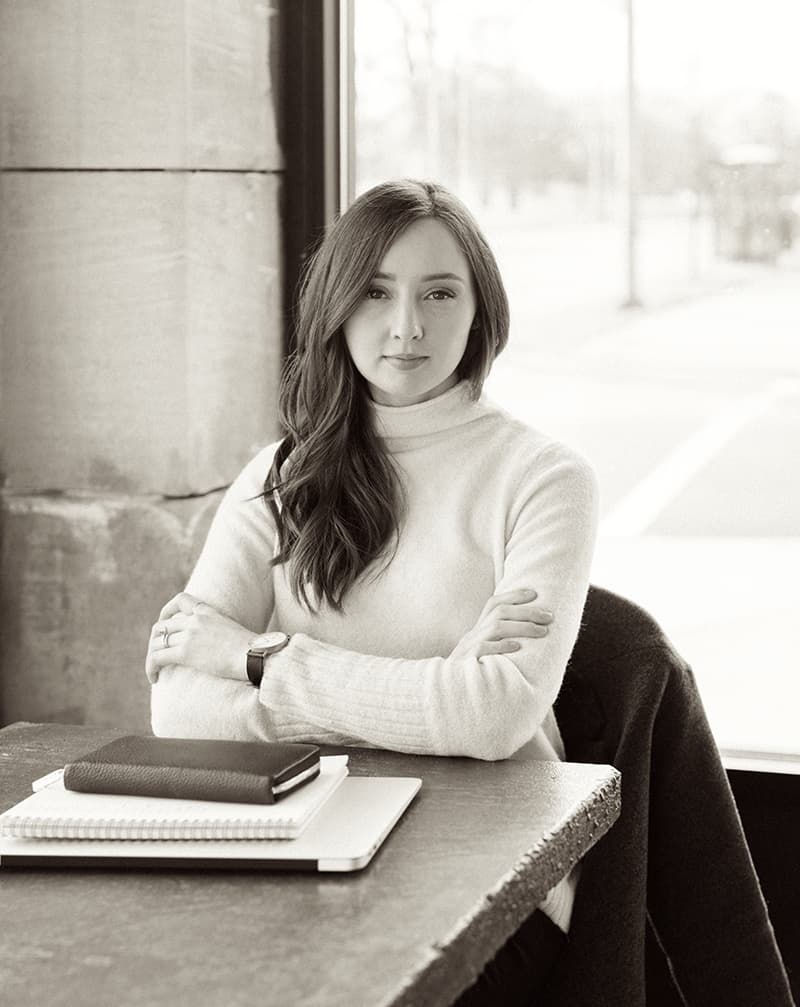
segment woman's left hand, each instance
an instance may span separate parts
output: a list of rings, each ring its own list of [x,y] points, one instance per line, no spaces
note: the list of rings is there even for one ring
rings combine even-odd
[[[151,631],[146,662],[146,674],[151,683],[156,681],[161,668],[171,665],[184,666],[206,674],[247,681],[246,654],[250,642],[256,634],[223,615],[209,605],[182,591],[165,605]]]

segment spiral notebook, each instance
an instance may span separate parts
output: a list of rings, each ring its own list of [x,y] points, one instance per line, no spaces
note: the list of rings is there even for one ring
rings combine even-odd
[[[348,775],[347,755],[320,758],[320,772],[317,778],[282,799],[279,803],[265,805],[89,793],[66,790],[58,775],[52,782],[0,815],[0,837],[27,839],[168,840],[238,840],[293,839],[299,835]]]
[[[340,783],[296,839],[234,840],[141,840],[0,838],[0,869],[97,869],[113,871],[143,869],[204,871],[213,870],[348,872],[360,870],[369,864],[420,788],[421,780],[416,778],[347,776],[341,778]]]

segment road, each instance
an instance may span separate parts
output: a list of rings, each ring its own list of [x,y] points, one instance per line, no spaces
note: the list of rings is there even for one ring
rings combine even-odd
[[[600,230],[581,242],[576,233],[526,238],[495,239],[512,301],[512,340],[486,384],[488,393],[510,411],[583,451],[598,472],[602,497],[600,534],[592,580],[635,599],[656,616],[695,671],[718,742],[723,749],[774,751],[800,755],[800,587],[800,253],[786,253],[775,267],[714,262],[706,243],[697,274],[681,273],[680,230],[655,224],[642,285],[652,293],[644,309],[620,309],[612,291],[621,289],[619,254],[612,258]]]

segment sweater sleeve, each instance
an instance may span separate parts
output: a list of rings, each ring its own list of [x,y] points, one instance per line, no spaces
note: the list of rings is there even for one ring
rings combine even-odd
[[[302,634],[293,636],[289,646],[268,660],[260,691],[261,704],[270,712],[276,736],[283,740],[339,736],[375,746],[420,754],[463,755],[494,761],[511,756],[537,732],[556,698],[577,633],[588,586],[596,526],[597,492],[593,472],[582,459],[553,444],[538,458],[534,473],[515,493],[516,506],[509,515],[510,530],[502,579],[496,586],[497,593],[534,586],[540,604],[555,613],[546,637],[523,640],[521,650],[512,655],[492,655],[477,659],[434,658],[418,660],[367,656],[322,643]]]
[[[156,733],[198,733],[206,737],[233,737],[363,744],[420,754],[463,755],[490,760],[506,758],[528,741],[540,728],[557,695],[578,629],[588,584],[596,521],[596,484],[589,465],[557,444],[545,449],[520,479],[509,510],[505,562],[497,593],[534,586],[540,603],[555,613],[546,637],[524,641],[516,654],[467,659],[439,657],[417,660],[364,655],[296,633],[287,648],[269,658],[259,692],[248,684],[196,675],[184,669],[165,669],[153,689],[153,726]],[[208,543],[186,589],[250,628],[262,629],[272,609],[271,578],[254,566],[263,561],[268,542],[250,542],[255,529],[242,526],[233,486],[213,523]],[[249,544],[243,556],[242,533]]]
[[[264,632],[273,608],[272,578],[269,563],[275,544],[274,524],[263,500],[257,500],[277,448],[277,443],[264,449],[245,467],[226,492],[216,512],[199,558],[185,590],[255,633]],[[155,735],[164,736],[243,740],[277,740],[267,710],[258,701],[258,692],[248,683],[202,674],[190,668],[171,666],[162,669],[151,689],[151,725]]]

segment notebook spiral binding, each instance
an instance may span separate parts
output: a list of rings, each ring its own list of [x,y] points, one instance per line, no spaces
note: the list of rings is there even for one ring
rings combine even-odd
[[[134,820],[116,819],[95,819],[90,822],[58,818],[47,820],[18,816],[5,819],[0,823],[0,835],[7,838],[145,840],[159,839],[170,840],[225,840],[229,839],[256,840],[291,838],[294,834],[291,830],[293,824],[288,820],[273,820],[267,824],[243,819],[231,819],[212,822],[187,819],[166,822],[155,819]]]

